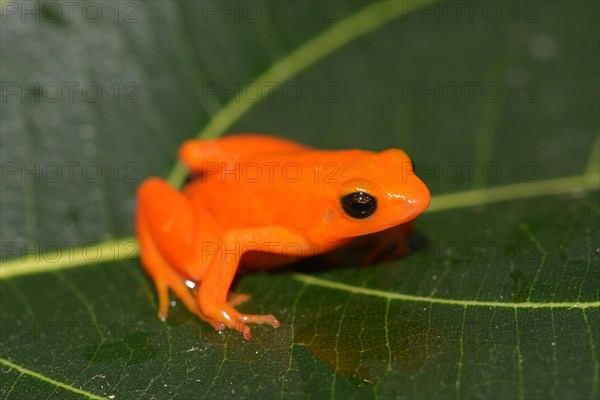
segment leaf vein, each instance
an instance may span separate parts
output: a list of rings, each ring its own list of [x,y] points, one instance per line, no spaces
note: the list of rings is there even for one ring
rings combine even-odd
[[[459,356],[456,381],[455,383],[456,399],[461,399],[460,391],[464,354],[464,332],[466,317],[467,308],[468,307],[464,306],[462,315],[461,328],[459,340]]]
[[[19,365],[8,360],[0,357],[0,363],[5,365],[18,371],[23,375],[29,376],[63,389],[72,392],[85,396],[91,399],[106,399],[106,397],[102,397],[92,393],[72,386],[67,384],[45,376],[40,373],[34,371]]]
[[[530,301],[532,293],[532,291],[537,284],[540,275],[542,270],[544,269],[547,256],[547,253],[544,249],[542,245],[535,235],[534,235],[526,224],[520,224],[519,228],[526,233],[529,238],[535,245],[535,246],[540,253],[541,254],[541,258],[537,269],[531,284],[530,284],[527,296],[527,301]]]
[[[516,345],[517,357],[518,382],[518,399],[522,400],[525,396],[524,395],[524,384],[523,365],[522,367],[523,359],[521,349],[520,336],[518,316],[518,309],[514,308],[515,324]]]
[[[589,340],[590,345],[591,355],[594,365],[591,389],[589,399],[593,399],[597,398],[598,385],[600,378],[600,362],[598,358],[598,354],[595,346],[593,334],[585,309],[582,311],[584,320],[587,328]]]
[[[386,23],[402,16],[408,11],[403,1],[380,1],[374,2],[353,14],[341,20],[329,28],[318,34],[273,64],[265,71],[239,91],[234,98],[216,113],[198,135],[200,138],[207,139],[217,137],[270,94],[275,85],[265,85],[270,82],[283,82],[314,64],[321,59],[354,40],[377,29]],[[185,178],[186,172],[182,164],[178,162],[169,175],[168,182],[178,188]],[[257,98],[249,99],[242,95],[250,85],[265,87]],[[424,6],[433,0],[423,0],[418,3],[418,7]]]
[[[596,308],[600,307],[600,301],[588,302],[527,302],[515,303],[457,299],[439,298],[398,293],[375,289],[372,289],[335,282],[316,277],[298,273],[289,274],[294,279],[305,284],[317,286],[359,294],[403,301],[422,302],[433,304],[440,304],[471,307],[510,308],[516,309],[525,308],[533,309],[542,308],[552,309],[557,308],[577,309]]]

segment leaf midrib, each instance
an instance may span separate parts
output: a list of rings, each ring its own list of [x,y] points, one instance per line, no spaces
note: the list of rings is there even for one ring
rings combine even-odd
[[[398,293],[356,286],[341,283],[319,278],[314,276],[299,273],[295,273],[290,275],[293,279],[308,285],[313,285],[346,292],[388,299],[415,302],[422,302],[426,303],[452,305],[468,307],[512,308],[514,309],[523,308],[531,308],[535,309],[546,308],[552,308],[583,309],[596,307],[600,307],[600,301],[590,302],[523,302],[517,303],[455,299],[439,298]]]
[[[116,263],[139,257],[139,250],[135,236],[98,243],[91,243],[84,245],[42,254],[27,253],[23,256],[14,258],[2,264],[0,271],[0,281],[21,276],[93,265],[112,261]],[[532,183],[521,183],[482,189],[476,189],[453,193],[432,196],[430,207],[425,213],[462,208],[499,202],[551,195],[567,194],[582,191],[600,189],[600,174],[596,173],[545,180]],[[88,260],[86,249],[93,245],[101,256],[92,260]],[[135,245],[135,250],[129,249]]]

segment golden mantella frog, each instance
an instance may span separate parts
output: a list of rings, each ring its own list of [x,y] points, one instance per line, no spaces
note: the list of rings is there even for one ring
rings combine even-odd
[[[361,150],[318,150],[281,138],[255,134],[237,134],[210,141],[190,140],[181,145],[180,158],[190,171],[191,180],[180,192],[158,178],[150,178],[143,182],[137,193],[136,229],[141,249],[141,262],[156,284],[159,301],[158,317],[166,318],[169,307],[169,288],[174,292],[190,311],[219,330],[231,328],[241,332],[246,340],[251,339],[250,323],[269,324],[276,328],[281,324],[273,315],[247,315],[239,312],[233,307],[248,299],[247,295],[229,295],[230,287],[239,267],[262,269],[284,265],[302,258],[330,251],[357,237],[399,226],[405,227],[428,207],[430,196],[428,189],[414,173],[410,159],[402,150],[389,149],[379,153]]]

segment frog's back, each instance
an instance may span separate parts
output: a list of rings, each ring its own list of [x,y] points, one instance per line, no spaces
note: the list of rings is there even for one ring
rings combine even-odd
[[[244,163],[258,156],[268,154],[286,154],[310,150],[310,147],[282,138],[259,134],[235,134],[212,140],[189,140],[182,145],[179,152],[179,157],[186,166],[194,173],[199,174],[215,163],[219,166],[223,164]]]
[[[340,176],[352,160],[358,160],[369,152],[360,150],[325,151],[313,149],[283,140],[279,149],[274,151],[275,144],[269,140],[265,140],[266,145],[262,151],[244,151],[239,156],[233,153],[207,168],[207,163],[203,169],[185,189],[184,193],[193,199],[193,203],[209,211],[219,219],[224,229],[233,228],[282,224],[283,221],[293,230],[305,230],[307,226],[322,218],[323,209],[333,200],[337,207],[339,186],[343,180]],[[244,140],[236,141],[229,150],[237,147],[251,137],[244,135]]]

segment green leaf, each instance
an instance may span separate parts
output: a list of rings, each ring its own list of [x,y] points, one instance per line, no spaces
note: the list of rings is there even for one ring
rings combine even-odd
[[[0,301],[0,398],[348,398],[600,398],[600,278],[598,74],[598,2],[453,3],[385,2],[228,2],[92,2],[67,4],[2,1],[2,130],[1,143],[2,169]],[[269,132],[323,148],[405,149],[433,194],[431,209],[417,220],[409,256],[372,266],[361,266],[357,249],[302,262],[283,272],[240,275],[235,290],[253,297],[238,308],[244,312],[276,314],[283,325],[278,329],[255,325],[250,343],[234,332],[219,333],[187,312],[175,298],[166,323],[156,318],[157,300],[153,284],[140,267],[132,226],[135,188],[148,176],[159,175],[179,186],[185,174],[175,158],[182,140],[242,131]]]

